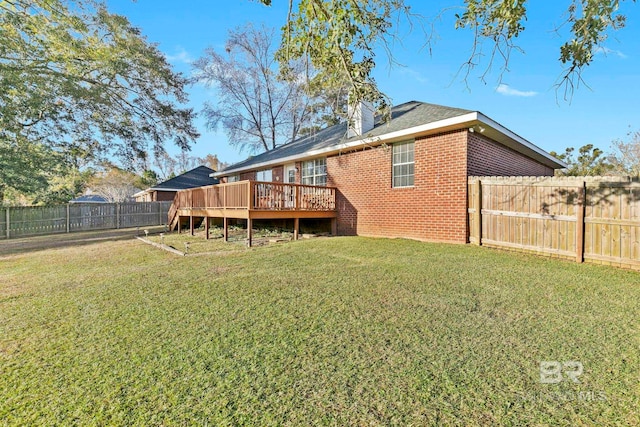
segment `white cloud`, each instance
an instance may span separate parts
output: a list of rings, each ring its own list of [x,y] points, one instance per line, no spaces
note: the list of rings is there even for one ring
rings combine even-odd
[[[428,78],[427,78],[418,71],[415,70],[407,67],[403,67],[405,68],[400,68],[400,73],[408,76],[416,80],[419,84],[424,84],[428,83]]]
[[[627,55],[622,52],[618,50],[609,49],[609,48],[603,46],[599,46],[594,50],[594,54],[596,55],[600,54],[605,56],[612,55],[616,56],[619,58],[623,59],[627,59],[628,57]]]
[[[500,84],[496,89],[496,92],[506,96],[529,97],[536,96],[539,92],[531,91],[522,91],[512,88],[508,85],[504,84]]]
[[[177,47],[175,55],[166,54],[166,59],[170,62],[174,63],[178,63],[191,64],[193,61],[193,59],[189,53],[182,47]]]

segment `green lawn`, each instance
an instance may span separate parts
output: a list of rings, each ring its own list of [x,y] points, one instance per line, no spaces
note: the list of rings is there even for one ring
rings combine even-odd
[[[640,273],[473,247],[366,238],[330,238],[222,252],[209,256],[179,257],[134,240],[34,252],[0,258],[0,425],[379,425],[639,425],[640,398]],[[540,383],[539,361],[579,361],[585,369],[577,384],[566,378],[558,384]]]

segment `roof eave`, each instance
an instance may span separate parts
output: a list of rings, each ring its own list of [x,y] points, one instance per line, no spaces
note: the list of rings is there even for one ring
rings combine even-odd
[[[272,166],[326,156],[356,149],[365,146],[396,142],[404,139],[467,128],[479,125],[484,129],[481,133],[514,150],[523,153],[545,165],[555,169],[567,167],[565,163],[555,158],[548,153],[503,126],[479,112],[471,112],[462,115],[388,133],[377,136],[371,136],[352,141],[346,141],[329,147],[249,165],[249,166],[226,170],[210,174],[210,177],[218,178],[243,172],[262,169]]]
[[[559,169],[566,168],[568,165],[515,133],[481,113],[478,112],[478,123],[489,127],[489,132],[481,132],[481,134],[485,134],[490,138],[516,151],[526,155],[553,169]]]

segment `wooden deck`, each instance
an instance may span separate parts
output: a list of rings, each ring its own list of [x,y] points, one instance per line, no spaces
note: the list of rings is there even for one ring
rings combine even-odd
[[[176,195],[168,214],[168,222],[172,230],[181,228],[181,223],[188,219],[191,232],[197,222],[204,221],[208,237],[209,218],[223,218],[225,241],[227,238],[228,218],[247,220],[248,243],[251,244],[252,219],[294,219],[294,235],[297,239],[300,219],[307,218],[319,219],[326,218],[332,219],[332,230],[335,235],[336,201],[336,188],[327,187],[254,181],[242,181],[232,183],[214,185],[179,191]]]

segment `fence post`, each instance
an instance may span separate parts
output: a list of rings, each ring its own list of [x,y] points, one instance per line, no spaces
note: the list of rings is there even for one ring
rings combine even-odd
[[[67,203],[66,208],[66,232],[69,233],[70,231],[70,205],[71,204]]]
[[[8,205],[6,208],[6,238],[9,239],[10,239],[10,208]]]
[[[584,262],[584,242],[585,222],[586,200],[586,182],[582,181],[582,186],[578,190],[578,206],[576,218],[576,262],[580,263]]]
[[[116,229],[119,229],[120,227],[120,203],[116,203]]]
[[[475,228],[474,233],[477,239],[477,245],[481,247],[482,241],[482,187],[481,180],[478,179],[476,183],[476,191],[474,203],[475,207],[474,216],[474,224]]]

